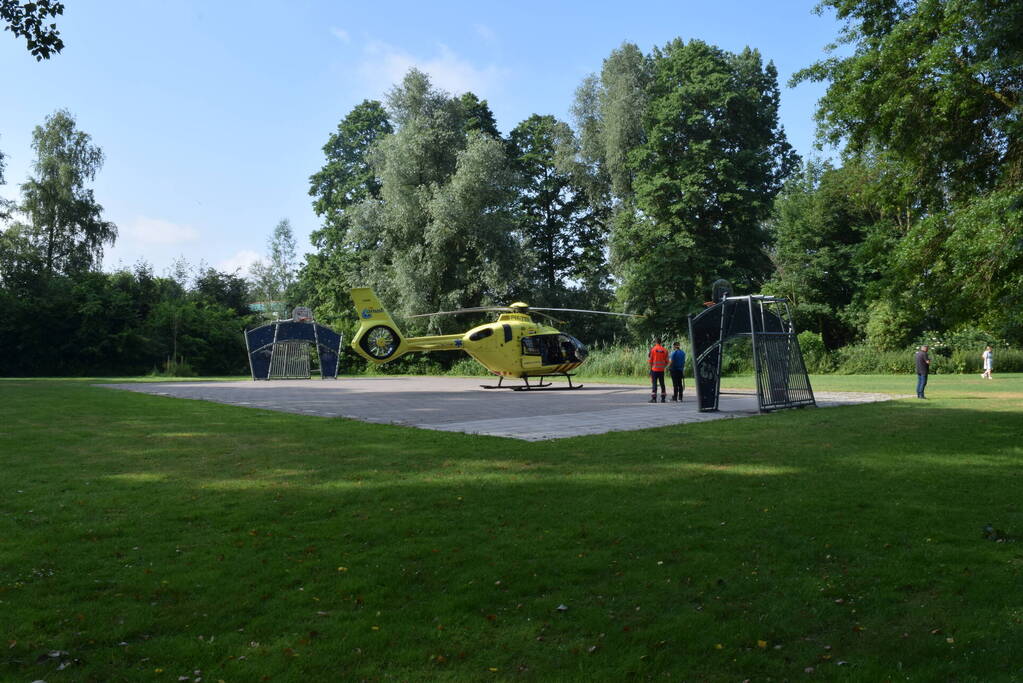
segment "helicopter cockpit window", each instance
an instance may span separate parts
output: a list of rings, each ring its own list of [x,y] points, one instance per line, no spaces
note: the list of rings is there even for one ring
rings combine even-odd
[[[561,334],[559,338],[565,362],[581,362],[586,359],[588,352],[587,348],[578,339],[566,334]]]
[[[493,334],[493,329],[489,327],[476,331],[469,335],[469,340],[474,341],[479,341],[488,337]]]
[[[522,351],[524,355],[541,356],[543,365],[556,365],[564,363],[576,363],[581,362],[586,358],[587,350],[585,346],[575,338],[565,334],[547,334],[527,337],[522,338]]]

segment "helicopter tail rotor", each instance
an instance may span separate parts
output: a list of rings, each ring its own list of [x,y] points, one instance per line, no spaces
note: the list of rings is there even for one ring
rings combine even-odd
[[[378,363],[390,361],[402,355],[408,351],[405,339],[398,327],[370,288],[352,288],[351,295],[356,311],[360,318],[360,326],[352,341],[351,347],[358,354],[367,360]]]

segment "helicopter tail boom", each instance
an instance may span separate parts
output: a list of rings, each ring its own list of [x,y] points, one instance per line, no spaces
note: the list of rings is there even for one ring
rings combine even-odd
[[[368,288],[353,288],[350,293],[360,320],[360,325],[353,339],[351,346],[354,351],[367,360],[377,363],[387,362],[410,352],[423,352],[462,349],[462,334],[419,337],[405,337],[372,290]]]

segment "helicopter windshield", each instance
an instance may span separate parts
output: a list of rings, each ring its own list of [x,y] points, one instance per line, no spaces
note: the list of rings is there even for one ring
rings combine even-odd
[[[585,346],[577,339],[564,333],[528,336],[522,339],[522,354],[541,357],[541,362],[545,365],[582,362],[586,357],[588,352]]]

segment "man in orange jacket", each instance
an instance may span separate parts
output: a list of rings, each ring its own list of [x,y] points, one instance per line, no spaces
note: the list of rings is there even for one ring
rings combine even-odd
[[[652,390],[650,403],[656,403],[657,391],[658,382],[659,382],[661,391],[661,402],[666,403],[666,392],[664,372],[668,364],[668,351],[663,347],[661,338],[657,338],[654,345],[650,351],[648,360],[650,368],[650,372],[652,383]]]

